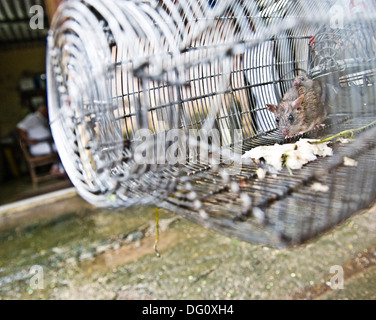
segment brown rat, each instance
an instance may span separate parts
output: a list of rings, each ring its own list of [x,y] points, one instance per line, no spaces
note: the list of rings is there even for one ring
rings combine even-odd
[[[323,100],[323,91],[320,83],[316,80],[309,79],[305,76],[301,76],[295,77],[294,86],[287,91],[283,97],[282,101],[277,105],[271,104],[267,104],[268,109],[275,114],[277,125],[280,131],[288,138],[318,128],[325,119],[327,114]]]
[[[308,91],[312,91],[312,89],[315,93],[315,97],[320,99],[323,104],[325,104],[325,100],[326,96],[325,86],[322,85],[320,81],[308,78],[308,76],[304,74],[299,74],[294,80],[294,85],[298,90],[299,95],[304,94]]]

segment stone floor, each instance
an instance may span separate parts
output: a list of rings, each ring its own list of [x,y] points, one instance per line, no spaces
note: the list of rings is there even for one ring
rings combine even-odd
[[[7,299],[316,299],[376,299],[376,206],[357,214],[335,229],[304,245],[287,249],[276,249],[244,242],[204,228],[161,209],[160,240],[157,246],[161,256],[157,257],[153,249],[155,238],[155,207],[137,207],[112,211],[91,207],[73,192],[37,207],[24,208],[19,212],[0,212],[0,242],[0,299]],[[36,270],[40,270],[39,288],[35,280]],[[343,283],[340,277],[343,270]]]

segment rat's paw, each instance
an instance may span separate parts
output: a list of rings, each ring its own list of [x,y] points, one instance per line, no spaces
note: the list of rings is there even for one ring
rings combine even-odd
[[[325,126],[325,124],[316,124],[313,129],[314,130],[319,130],[320,128],[324,128]]]

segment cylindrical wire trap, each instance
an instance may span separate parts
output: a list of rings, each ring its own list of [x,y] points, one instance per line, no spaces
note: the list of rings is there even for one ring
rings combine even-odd
[[[153,204],[170,210],[202,225],[254,242],[282,246],[303,242],[332,227],[373,202],[376,195],[375,145],[369,127],[359,132],[350,144],[333,144],[334,157],[316,160],[290,175],[286,169],[277,175],[269,174],[261,180],[256,173],[259,164],[242,162],[241,155],[254,147],[288,142],[277,128],[274,114],[268,110],[267,104],[278,104],[301,72],[319,81],[325,90],[325,102],[329,110],[324,129],[318,131],[319,137],[367,125],[375,119],[375,6],[372,1],[357,1],[181,0],[148,1],[112,0],[70,0],[62,3],[54,16],[49,33],[47,58],[49,115],[52,132],[62,161],[68,175],[82,197],[94,205],[104,207],[125,207],[137,204]],[[340,159],[349,154],[359,163],[356,167],[345,167]],[[309,187],[317,181],[329,187],[326,193],[313,192]]]

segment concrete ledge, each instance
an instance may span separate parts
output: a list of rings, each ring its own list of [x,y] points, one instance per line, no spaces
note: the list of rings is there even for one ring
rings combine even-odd
[[[49,193],[23,200],[0,206],[0,217],[6,215],[40,206],[41,204],[45,204],[57,201],[63,199],[71,198],[78,195],[76,189],[73,187]]]
[[[15,227],[24,223],[28,223],[46,218],[53,218],[66,213],[76,211],[82,208],[94,208],[79,196],[75,188],[74,187],[57,191],[42,195],[1,206],[0,207],[0,231],[14,227]]]

